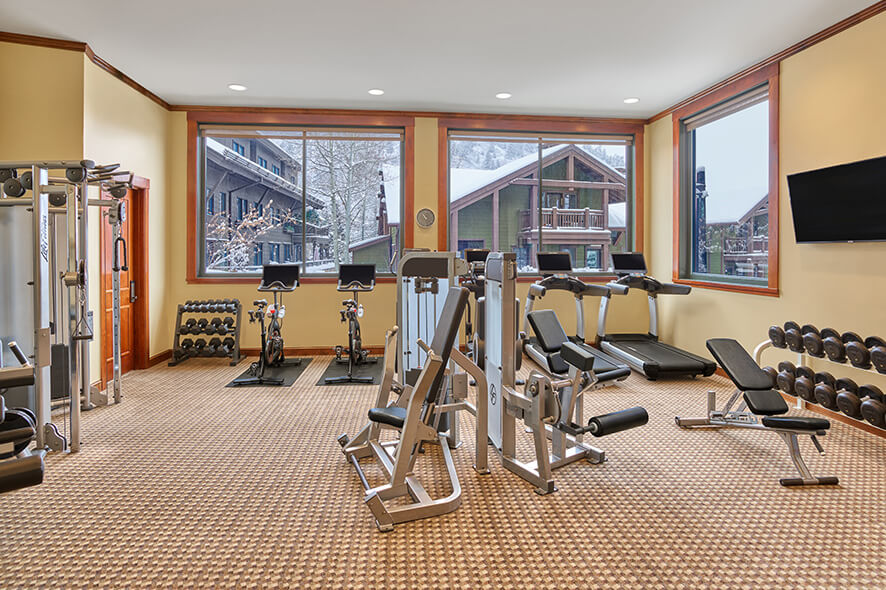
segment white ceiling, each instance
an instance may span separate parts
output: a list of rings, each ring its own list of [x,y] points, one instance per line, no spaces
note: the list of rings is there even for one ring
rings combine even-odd
[[[309,2],[292,0],[3,0],[0,4],[0,30],[87,42],[104,59],[170,103],[225,105],[432,110],[559,115],[647,117],[875,3],[869,0],[558,0],[527,2],[511,0],[346,0]],[[226,89],[231,82],[246,84],[250,90],[239,93]],[[507,102],[493,97],[502,90],[514,94]],[[366,94],[371,87],[387,91],[381,98]],[[624,97],[640,97],[639,104],[624,105]]]

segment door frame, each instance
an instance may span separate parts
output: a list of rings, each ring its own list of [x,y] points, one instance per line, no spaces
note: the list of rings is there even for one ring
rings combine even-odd
[[[133,369],[146,369],[149,365],[149,344],[150,340],[149,323],[148,242],[149,235],[148,224],[150,179],[138,176],[132,176],[131,206],[128,212],[128,220],[130,224],[130,238],[127,249],[130,277],[137,284],[138,292],[136,301],[132,303],[132,325]],[[104,321],[108,310],[105,304],[105,291],[111,288],[111,269],[113,262],[106,253],[104,218],[100,220],[99,241],[99,263],[101,336],[101,390],[107,386],[112,377],[106,370],[106,360],[113,353],[111,324]],[[108,194],[102,191],[101,198],[113,198]]]

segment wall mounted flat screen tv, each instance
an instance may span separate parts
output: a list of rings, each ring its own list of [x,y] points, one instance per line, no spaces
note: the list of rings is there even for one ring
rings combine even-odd
[[[875,241],[886,241],[886,156],[872,159],[794,174],[787,176],[796,239],[797,243]]]

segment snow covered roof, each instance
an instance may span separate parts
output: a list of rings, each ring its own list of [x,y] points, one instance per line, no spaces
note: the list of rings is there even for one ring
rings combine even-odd
[[[626,227],[626,202],[619,202],[617,203],[610,203],[608,210],[608,227],[611,229],[620,229]]]
[[[488,170],[464,168],[451,168],[449,177],[450,201],[454,202],[463,197],[516,171],[537,161],[538,157],[537,153],[531,153],[495,169]],[[543,150],[543,158],[567,148],[572,144],[565,144],[556,146]]]
[[[349,251],[357,250],[374,243],[378,243],[383,242],[389,239],[391,235],[387,234],[386,235],[374,236],[360,240],[355,242],[351,242],[349,246]]]
[[[706,210],[706,220],[708,224],[729,223],[736,223],[758,206],[762,197],[756,199],[749,205],[747,192],[742,186],[732,188],[719,188],[715,196],[710,194],[705,200]]]

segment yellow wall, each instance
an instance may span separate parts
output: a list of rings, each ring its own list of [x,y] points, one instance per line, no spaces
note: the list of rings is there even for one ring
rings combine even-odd
[[[786,178],[790,173],[886,155],[886,111],[882,106],[886,90],[886,14],[881,14],[781,62],[780,84],[780,205],[779,240],[780,298],[697,289],[686,297],[661,297],[662,333],[665,340],[698,353],[706,353],[704,341],[712,337],[734,337],[750,348],[765,339],[768,326],[790,320],[869,335],[886,336],[886,308],[879,302],[886,287],[886,243],[799,245],[795,242]],[[669,116],[646,127],[647,155],[650,257],[653,274],[669,279],[672,266],[673,178],[672,121]],[[766,352],[765,363],[785,359],[784,353]],[[867,382],[869,375],[857,375]]]
[[[95,65],[86,56],[80,55],[83,65],[83,154],[99,163],[120,163],[123,169],[150,180],[149,203],[149,323],[150,337],[149,354],[154,355],[168,348],[171,320],[168,316],[166,289],[167,270],[167,185],[169,181],[167,170],[167,125],[168,111]],[[94,270],[91,280],[90,302],[95,311],[97,334],[100,323],[99,302],[99,223],[97,211],[92,211],[90,222],[90,268]],[[100,357],[100,346],[97,340],[91,351],[95,364]],[[93,374],[97,377],[98,365],[93,365]]]
[[[2,110],[2,131],[0,135],[0,160],[69,159],[79,160],[83,156],[83,54],[79,52],[30,46],[0,42],[0,69],[5,75],[0,87],[0,106]]]

